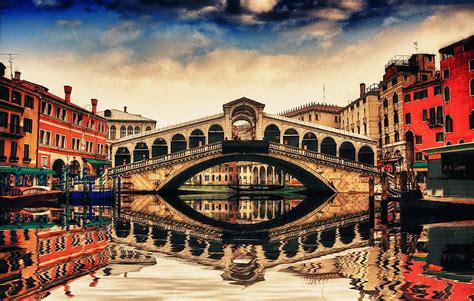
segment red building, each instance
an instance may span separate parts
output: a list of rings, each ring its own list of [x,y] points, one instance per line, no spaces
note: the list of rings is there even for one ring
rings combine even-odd
[[[443,132],[443,126],[444,120],[441,82],[440,77],[414,84],[403,89],[404,113],[404,131],[408,146],[406,148],[414,152],[409,156],[415,158],[412,166],[420,177],[419,180],[426,176],[427,169],[425,156],[422,150],[428,148],[440,146],[444,145]]]
[[[441,73],[443,81],[443,86],[445,122],[445,138],[446,144],[455,144],[474,141],[474,35],[467,38],[440,49],[439,51],[441,58]]]
[[[96,176],[103,167],[110,164],[106,159],[106,143],[107,123],[106,119],[97,114],[97,99],[91,99],[92,110],[90,111],[75,104],[71,100],[72,87],[68,86],[64,86],[65,96],[62,98],[49,92],[48,88],[37,84],[22,80],[21,83],[24,87],[37,92],[41,100],[39,118],[38,155],[37,160],[39,166],[49,168],[55,170],[55,180],[57,181],[61,173],[62,167],[66,164],[71,164],[71,175],[76,176],[82,173],[83,167],[87,168],[88,175]]]

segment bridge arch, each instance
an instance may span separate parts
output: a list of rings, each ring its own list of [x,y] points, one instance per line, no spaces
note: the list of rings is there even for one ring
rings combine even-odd
[[[133,153],[133,162],[136,162],[149,159],[149,150],[147,144],[144,142],[139,142],[137,143],[136,144]]]
[[[168,154],[168,146],[166,141],[162,138],[158,138],[154,140],[152,147],[152,157],[156,157]]]
[[[321,153],[322,153],[335,156],[337,155],[337,148],[335,140],[331,137],[325,137],[321,142]]]
[[[289,128],[284,132],[283,139],[284,144],[289,145],[295,147],[299,147],[299,136],[298,132],[294,129],[293,128]]]
[[[302,148],[305,149],[312,151],[318,151],[318,140],[316,136],[313,132],[308,132],[303,136],[302,143]]]
[[[209,144],[217,142],[225,140],[224,139],[224,131],[221,125],[217,124],[214,124],[210,126],[208,132],[208,142]]]
[[[194,129],[191,133],[189,137],[189,148],[193,148],[205,145],[206,139],[204,134],[202,130],[198,129]]]
[[[172,137],[171,142],[171,153],[173,153],[181,151],[186,149],[186,141],[185,137],[181,134],[176,134]]]
[[[264,140],[271,141],[276,143],[280,143],[281,137],[280,138],[281,133],[279,127],[274,124],[269,124],[271,125],[267,125],[264,131]]]
[[[373,149],[366,145],[365,145],[361,147],[358,152],[358,162],[374,165],[374,154],[375,156]]]
[[[339,148],[339,157],[355,161],[355,148],[353,144],[350,142],[346,141],[342,143]]]
[[[196,174],[210,167],[217,165],[235,161],[243,161],[258,162],[264,164],[270,165],[291,175],[297,179],[310,191],[325,192],[335,192],[336,190],[331,183],[327,180],[317,171],[309,168],[303,163],[295,161],[290,157],[286,158],[275,155],[262,154],[256,153],[233,153],[229,154],[217,154],[211,157],[204,157],[184,165],[166,178],[160,183],[159,190],[166,191],[176,190],[189,179]],[[263,169],[263,175],[260,174],[261,170],[254,166],[253,172],[254,182],[263,184],[266,177],[265,169]]]
[[[116,166],[118,166],[131,163],[131,157],[130,152],[127,147],[119,147],[115,155],[115,162]]]

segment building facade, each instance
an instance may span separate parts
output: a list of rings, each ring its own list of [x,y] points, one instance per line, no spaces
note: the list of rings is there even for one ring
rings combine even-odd
[[[15,72],[15,76],[12,80],[5,77],[5,66],[0,63],[0,195],[9,193],[12,187],[22,187],[40,184],[43,177],[38,177],[42,171],[45,177],[49,171],[38,169],[37,152],[39,100],[38,96],[35,92],[25,88],[21,84],[19,72]]]
[[[446,144],[456,144],[474,141],[474,43],[474,35],[456,42],[439,50],[441,62],[440,62],[444,100],[443,104],[445,116],[445,138]]]
[[[413,142],[407,143],[404,131],[404,98],[403,89],[416,83],[433,79],[435,75],[435,55],[431,54],[414,54],[410,56],[395,56],[386,64],[383,79],[379,85],[380,97],[378,123],[380,134],[379,138],[378,163],[390,171],[395,171],[407,168],[413,161]]]
[[[335,128],[340,128],[341,124],[340,113],[343,107],[322,103],[324,104],[316,103],[312,102],[301,106],[290,109],[280,113],[279,115],[286,117],[293,118],[300,120]]]
[[[341,119],[341,129],[347,131],[354,133],[362,134],[367,136],[378,141],[379,137],[378,119],[379,93],[378,84],[374,84],[366,88],[366,84],[362,83],[360,85],[360,96],[340,111]]]

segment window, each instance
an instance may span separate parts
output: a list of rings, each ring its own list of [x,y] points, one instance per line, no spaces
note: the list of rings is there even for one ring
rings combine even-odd
[[[423,81],[427,81],[428,80],[428,76],[426,74],[422,74],[421,76],[421,80]]]
[[[470,113],[469,121],[470,127],[470,129],[474,129],[474,111],[473,109]]]
[[[116,139],[116,128],[115,126],[111,126],[110,129],[110,133],[109,138],[113,140],[114,139]]]
[[[434,87],[434,95],[440,95],[441,93],[441,87],[442,86],[438,85]]]
[[[396,93],[395,92],[392,99],[393,103],[394,104],[398,103],[398,94]]]
[[[13,95],[12,102],[21,106],[22,104],[22,97],[21,93],[17,91],[13,91]]]
[[[443,132],[439,132],[437,133],[436,134],[436,142],[442,142],[444,138],[444,136]]]
[[[453,121],[451,117],[449,116],[451,115],[447,115],[446,117],[445,130],[447,132],[453,132]]]
[[[394,136],[394,140],[395,142],[399,142],[400,140],[399,132],[397,131],[395,131]]]
[[[410,102],[410,94],[405,94],[404,97],[404,101],[406,102]]]
[[[422,144],[422,136],[418,135],[416,135],[415,138],[415,143],[418,144]]]
[[[87,123],[87,127],[90,129],[94,129],[94,119],[90,118]]]
[[[367,125],[365,122],[363,125],[364,131],[364,135],[367,135]]]
[[[139,134],[141,131],[139,126],[136,126],[134,129],[134,134]]]
[[[414,92],[414,99],[416,100],[423,99],[428,97],[428,93],[427,89],[423,89],[425,90],[422,90]]]
[[[451,99],[451,92],[449,88],[450,87],[445,87],[444,90],[444,101],[450,101]]]
[[[56,137],[56,147],[61,148],[66,148],[66,141],[65,143],[66,137],[64,135],[56,134],[55,139]]]
[[[82,120],[82,114],[81,114],[74,112],[72,114],[72,122],[77,125],[81,125],[80,124]]]
[[[308,117],[308,121],[312,121],[312,114],[309,114]]]
[[[10,100],[10,90],[6,87],[0,86],[0,99],[2,99],[8,101]]]
[[[46,156],[42,156],[41,159],[41,165],[42,167],[46,167],[48,164],[48,157]]]
[[[6,112],[0,112],[0,127],[2,127],[7,128],[8,126],[8,113]]]
[[[18,161],[18,152],[17,154],[18,148],[18,143],[15,141],[11,141],[10,158],[9,160],[12,161]]]
[[[72,138],[72,149],[75,150],[80,150],[80,139],[78,138]]]
[[[470,71],[474,71],[474,59],[471,59],[469,62],[469,69]]]
[[[0,161],[4,161],[6,160],[5,153],[5,140],[0,140]]]
[[[405,122],[407,125],[411,124],[411,113],[406,113],[405,116]]]
[[[395,110],[394,113],[394,118],[393,116],[394,120],[394,124],[398,124],[399,122],[399,118],[398,111]]]
[[[422,119],[423,121],[427,121],[428,119],[428,113],[427,109],[423,109],[422,114]]]
[[[41,111],[43,114],[51,116],[52,114],[52,104],[50,103],[45,102],[47,101],[43,101],[42,104]]]
[[[383,105],[384,108],[388,108],[388,99],[386,98],[384,98]]]
[[[443,108],[442,106],[438,106],[436,109],[436,123],[439,124],[443,124]]]
[[[390,138],[388,134],[386,134],[385,137],[385,144],[389,144],[390,142]]]
[[[396,77],[394,78],[393,78],[391,82],[392,86],[396,85],[398,81]]]
[[[43,130],[40,130],[40,140],[39,138],[40,143],[46,145],[50,145],[51,137],[51,132]]]
[[[28,95],[26,95],[25,98],[25,107],[27,107],[33,109],[34,109],[34,98],[32,96]]]
[[[389,122],[388,117],[385,113],[384,118],[384,127],[388,127],[389,126]]]
[[[58,107],[56,109],[56,118],[60,119],[64,121],[67,121],[66,118],[67,120],[66,116],[67,118],[67,113],[66,109]]]
[[[30,149],[28,144],[24,144],[23,159],[23,161],[31,161],[30,155],[29,152],[30,154]]]
[[[470,82],[470,95],[473,96],[474,96],[474,79],[471,79]]]
[[[435,125],[436,123],[436,112],[435,108],[430,108],[429,111],[430,112],[429,117],[429,122],[431,126]]]
[[[423,153],[421,152],[416,152],[415,156],[415,160],[418,161],[422,161],[424,160],[423,155]]]
[[[104,146],[103,144],[98,144],[97,147],[98,147],[97,152],[99,154],[103,154]]]
[[[153,129],[149,126],[147,126],[146,129],[146,131],[150,131]]]
[[[121,126],[120,131],[120,138],[122,138],[126,136],[126,128],[125,126]]]
[[[10,117],[10,133],[20,134],[20,117],[17,115],[11,114]]]
[[[127,133],[128,136],[133,135],[133,127],[132,126],[128,126]]]
[[[32,133],[33,124],[32,120],[28,118],[24,118],[24,132],[28,133]]]
[[[450,70],[448,69],[444,69],[443,72],[443,79],[448,79],[450,76]]]
[[[88,152],[92,153],[93,151],[93,142],[91,141],[86,141],[86,152]]]

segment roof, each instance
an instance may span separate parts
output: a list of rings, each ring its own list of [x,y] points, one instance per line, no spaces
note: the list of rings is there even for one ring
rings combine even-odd
[[[470,50],[474,48],[474,35],[471,35],[470,37],[460,40],[454,43],[439,49],[439,52],[443,54],[454,54],[454,48],[460,45],[464,45],[464,51]]]
[[[440,78],[435,78],[427,81],[426,81],[415,83],[403,89],[404,91],[417,89],[418,88],[424,88],[429,86],[441,84],[441,82],[442,82]]]
[[[156,123],[156,121],[152,119],[144,117],[143,117],[139,114],[133,114],[119,110],[115,109],[109,109],[110,113],[111,111],[111,116],[109,117],[104,116],[104,112],[108,110],[98,112],[97,115],[101,116],[110,121],[112,120],[129,121],[139,121],[152,122]]]
[[[279,113],[278,115],[287,116],[294,116],[299,114],[302,113],[310,111],[316,111],[332,113],[338,113],[340,112],[345,108],[335,105],[323,103],[318,103],[312,102],[300,106],[289,109]]]
[[[246,102],[254,105],[259,108],[262,108],[262,110],[265,106],[265,104],[264,104],[248,98],[246,97],[242,97],[224,104],[223,107],[223,108],[230,107],[238,103],[246,103]]]

